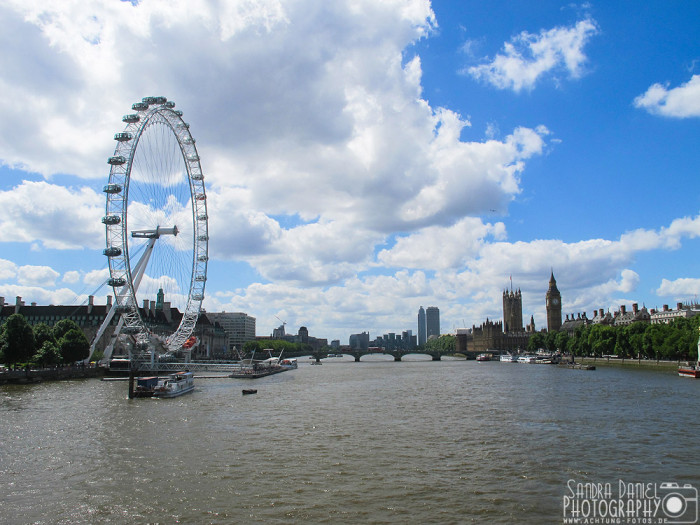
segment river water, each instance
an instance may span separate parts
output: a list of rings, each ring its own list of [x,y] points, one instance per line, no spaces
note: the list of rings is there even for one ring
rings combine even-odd
[[[569,483],[615,483],[675,483],[700,485],[700,382],[665,372],[600,367],[594,371],[571,370],[550,366],[455,360],[394,362],[367,358],[359,363],[343,359],[327,359],[321,367],[302,362],[297,370],[256,380],[198,379],[194,393],[173,399],[127,399],[127,382],[88,380],[0,386],[0,523],[562,523],[563,501]],[[258,388],[257,395],[242,396],[242,388]]]

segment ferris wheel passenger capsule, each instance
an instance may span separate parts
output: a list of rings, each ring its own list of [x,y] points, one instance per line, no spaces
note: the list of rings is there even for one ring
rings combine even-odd
[[[148,104],[147,104],[143,102],[137,102],[133,104],[132,105],[132,109],[136,111],[144,111],[148,109]]]
[[[121,217],[117,215],[107,215],[102,218],[102,223],[106,225],[115,225],[120,223],[121,221]]]
[[[126,158],[122,156],[113,156],[108,158],[108,164],[113,165],[122,165],[126,162]]]
[[[121,248],[113,246],[112,246],[103,250],[103,254],[106,256],[111,257],[119,256],[123,253],[122,252]]]
[[[127,284],[126,283],[126,279],[122,278],[123,277],[120,277],[116,278],[109,278],[107,282],[109,286],[114,287],[122,287]]]
[[[113,194],[117,194],[121,192],[122,190],[122,186],[118,184],[114,183],[111,183],[104,186],[103,191],[104,193]]]

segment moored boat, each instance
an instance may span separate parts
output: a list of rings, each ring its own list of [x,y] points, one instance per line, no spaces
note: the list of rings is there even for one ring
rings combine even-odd
[[[141,377],[136,379],[136,384],[134,388],[132,396],[137,398],[146,397],[154,397],[155,389],[158,385],[159,379],[156,375],[151,377]]]
[[[271,358],[263,361],[255,361],[239,365],[229,376],[230,378],[250,379],[254,379],[283,372],[292,368],[288,367],[284,367],[280,365],[278,358]]]
[[[491,360],[491,356],[490,354],[482,353],[483,354],[479,354],[476,359],[478,361],[489,361]]]
[[[688,365],[684,366],[680,366],[678,370],[679,376],[683,377],[700,378],[700,366],[696,365]]]
[[[194,390],[194,376],[192,372],[176,372],[178,373],[171,374],[164,379],[160,380],[154,391],[154,397],[170,398],[179,396],[190,392]]]
[[[298,368],[298,366],[297,359],[284,359],[280,361],[279,362],[279,366],[280,366],[287,369],[294,369]]]
[[[500,357],[500,361],[503,362],[508,362],[512,363],[518,361],[518,357],[516,355],[508,354],[502,354]]]
[[[170,398],[179,396],[194,390],[194,377],[192,372],[179,372],[170,375],[165,378],[160,378],[156,376],[144,377],[137,378],[132,397],[138,398],[151,397],[155,397]]]
[[[535,356],[529,355],[519,356],[518,361],[520,363],[533,364],[537,362],[537,357]]]

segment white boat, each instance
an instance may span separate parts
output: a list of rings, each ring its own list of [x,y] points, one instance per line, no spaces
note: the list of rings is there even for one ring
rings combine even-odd
[[[500,357],[500,361],[503,362],[516,362],[518,361],[518,357],[516,355],[508,354],[502,354]]]
[[[284,359],[280,361],[279,362],[279,366],[280,366],[286,369],[294,369],[298,368],[298,366],[297,359]]]
[[[180,372],[171,374],[167,377],[160,380],[154,390],[153,395],[155,397],[170,398],[179,396],[187,393],[193,391],[194,387],[194,377],[192,372]]]
[[[491,354],[483,353],[481,354],[479,354],[476,358],[477,361],[490,361],[491,359]]]
[[[533,364],[537,362],[537,356],[525,355],[518,358],[518,362],[521,363]]]

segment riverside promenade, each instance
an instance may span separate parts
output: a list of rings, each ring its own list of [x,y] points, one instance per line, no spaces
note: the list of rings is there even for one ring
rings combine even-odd
[[[0,384],[13,383],[17,384],[32,383],[36,383],[44,381],[50,381],[102,377],[104,374],[104,369],[92,366],[66,366],[68,367],[46,368],[39,369],[29,368],[25,368],[13,370],[5,370],[0,373]]]
[[[648,370],[655,370],[667,372],[677,372],[679,365],[685,363],[685,361],[672,361],[662,360],[658,361],[649,359],[626,359],[599,357],[598,358],[586,357],[576,357],[575,362],[580,364],[600,366],[623,367],[636,368]]]

